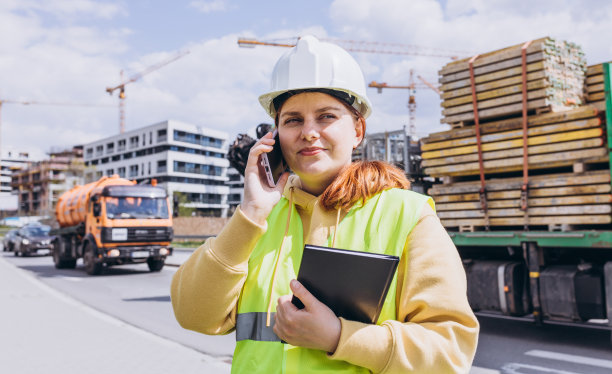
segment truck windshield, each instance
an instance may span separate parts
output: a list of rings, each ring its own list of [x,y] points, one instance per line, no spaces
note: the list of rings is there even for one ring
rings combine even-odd
[[[106,199],[106,216],[110,219],[128,219],[132,218],[143,219],[165,219],[169,218],[167,202],[165,198],[126,197],[112,197]]]

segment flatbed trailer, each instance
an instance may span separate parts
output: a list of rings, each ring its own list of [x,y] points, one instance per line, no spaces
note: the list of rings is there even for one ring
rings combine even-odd
[[[468,296],[472,295],[470,302],[478,315],[544,324],[570,325],[612,331],[612,226],[608,224],[576,229],[565,231],[532,231],[528,230],[449,232],[462,257],[468,278]],[[604,63],[605,113],[610,171],[612,171],[612,99],[611,95],[612,79],[612,63]],[[520,269],[513,274],[507,268],[512,264]],[[476,275],[471,274],[474,266],[478,266]],[[601,318],[589,318],[597,315]]]

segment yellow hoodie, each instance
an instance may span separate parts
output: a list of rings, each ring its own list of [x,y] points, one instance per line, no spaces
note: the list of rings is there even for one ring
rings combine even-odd
[[[367,368],[375,373],[468,373],[476,350],[479,325],[467,301],[465,274],[457,250],[431,207],[426,203],[419,220],[407,239],[406,247],[398,268],[398,282],[396,300],[398,321],[387,321],[378,326],[341,319],[341,334],[338,346],[329,359],[342,360]],[[222,334],[230,332],[235,328],[237,302],[247,274],[249,255],[259,239],[268,229],[251,221],[238,209],[217,237],[208,239],[175,273],[171,287],[171,299],[177,321],[185,328],[207,334]],[[294,186],[293,201],[303,222],[305,243],[324,246],[336,222],[336,212],[326,210],[319,206],[318,198],[303,191],[298,176],[291,176],[283,194],[288,197],[290,187]]]

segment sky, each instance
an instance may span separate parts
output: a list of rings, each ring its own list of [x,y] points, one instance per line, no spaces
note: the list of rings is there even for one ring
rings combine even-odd
[[[383,49],[383,43],[397,43],[414,46],[418,53],[471,56],[546,36],[577,43],[584,51],[589,65],[612,60],[612,45],[607,39],[612,33],[612,2],[605,0],[357,0],[311,1],[183,0],[168,1],[142,0],[0,0],[0,101],[5,101],[0,110],[0,146],[3,151],[28,152],[33,159],[43,159],[47,153],[115,135],[120,131],[117,91],[112,97],[104,89],[118,85],[122,69],[125,78],[132,77],[183,52],[187,54],[127,85],[125,105],[127,131],[171,119],[228,132],[231,140],[239,133],[252,132],[257,124],[271,121],[256,99],[269,89],[271,72],[276,61],[287,49],[278,47],[239,48],[237,38],[244,37],[269,41],[311,34],[321,38],[375,42],[373,49]],[[354,52],[354,56],[362,68],[366,81],[386,82],[391,85],[408,85],[410,69],[432,83],[437,83],[438,71],[451,60],[447,57]],[[368,132],[394,131],[408,124],[408,90],[388,88],[380,93],[368,87],[368,95],[373,105],[373,115],[367,120]],[[439,96],[428,87],[418,87],[416,93],[416,136],[423,137],[448,128],[440,123],[441,113]],[[9,101],[40,103],[26,105]]]

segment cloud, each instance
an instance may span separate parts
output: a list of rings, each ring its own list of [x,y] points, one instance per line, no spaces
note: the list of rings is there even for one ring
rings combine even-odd
[[[47,1],[43,2],[25,1],[3,3],[0,9],[0,33],[11,36],[4,39],[0,46],[0,100],[14,100],[23,102],[91,104],[116,105],[104,92],[104,87],[116,79],[120,68],[114,57],[127,50],[126,37],[130,32],[124,28],[105,28],[103,24],[91,24],[89,18],[103,18],[121,14],[121,8],[115,5],[82,0],[76,1]],[[41,158],[53,146],[68,147],[95,139],[97,131],[103,130],[110,120],[117,118],[116,107],[57,106],[33,104],[5,103],[2,108],[2,145],[29,152],[33,157]]]
[[[331,35],[343,39],[401,43],[422,46],[422,52],[436,49],[464,51],[467,56],[504,47],[546,35],[570,40],[582,45],[590,63],[612,60],[612,45],[601,42],[600,35],[610,35],[612,5],[597,1],[598,11],[590,16],[580,6],[569,0],[554,2],[547,0],[528,6],[526,1],[449,0],[445,2],[430,0],[378,0],[336,0],[328,7],[328,19],[317,18],[306,28],[296,28],[293,15],[269,16],[278,23],[252,24],[233,19],[227,21],[236,24],[231,31],[189,40],[192,35],[174,35],[175,49],[152,48],[141,56],[138,47],[130,44],[133,30],[125,27],[126,22],[110,22],[111,17],[131,21],[127,10],[114,2],[86,0],[22,1],[8,0],[0,2],[0,34],[9,36],[0,45],[0,99],[7,99],[102,104],[112,107],[61,107],[8,104],[2,106],[2,144],[41,157],[52,147],[67,147],[92,141],[118,133],[117,92],[111,98],[104,89],[119,83],[119,71],[124,68],[127,78],[170,58],[179,50],[190,50],[189,54],[144,76],[126,86],[126,126],[128,130],[172,119],[225,131],[234,136],[270,119],[259,105],[257,97],[268,90],[274,63],[286,49],[269,47],[241,48],[236,43],[238,36],[267,40],[310,34],[325,38]],[[367,53],[352,53],[362,67],[367,82],[374,80],[401,85],[407,85],[411,68],[434,84],[437,79],[437,71],[450,59],[422,56],[403,56]],[[407,90],[384,90],[381,95],[369,87],[368,94],[374,106],[374,113],[368,120],[368,132],[399,129],[408,123]],[[419,135],[442,130],[439,98],[431,89],[418,87],[417,92],[417,131]],[[208,6],[208,12],[230,10],[230,2],[191,1],[190,7]]]
[[[227,0],[198,0],[190,2],[189,6],[192,7],[205,14],[215,12],[226,11],[228,7]]]
[[[110,19],[114,17],[127,15],[127,11],[119,4],[90,0],[48,0],[44,1],[30,0],[23,0],[19,1],[15,1],[7,8],[17,9],[28,12],[35,11],[40,12],[67,19],[77,19],[84,16],[100,19]]]
[[[600,35],[611,35],[612,2],[601,0],[592,0],[586,4],[569,0],[547,0],[536,2],[525,0],[449,0],[444,2],[431,0],[335,0],[329,7],[330,18],[334,20],[334,30],[340,38],[385,42],[391,42],[422,46],[421,51],[426,52],[436,49],[465,51],[463,57],[498,49],[546,36],[573,42],[581,46],[586,55],[589,64],[612,60],[612,44],[601,43]],[[392,84],[407,84],[410,69],[435,81],[438,71],[448,60],[433,57],[405,56],[391,56],[355,54],[362,65],[367,79],[374,79]],[[378,117],[376,111],[370,121],[378,126],[371,126],[385,129],[400,126],[400,122],[389,123],[392,114],[401,119],[401,112],[407,112],[405,101],[408,93],[386,90],[381,96],[372,91],[373,97],[385,96],[388,100],[374,100],[376,110],[385,110],[384,116]],[[417,120],[419,133],[427,133],[441,128],[439,122],[441,117],[439,104],[440,100],[428,89],[417,90]]]

